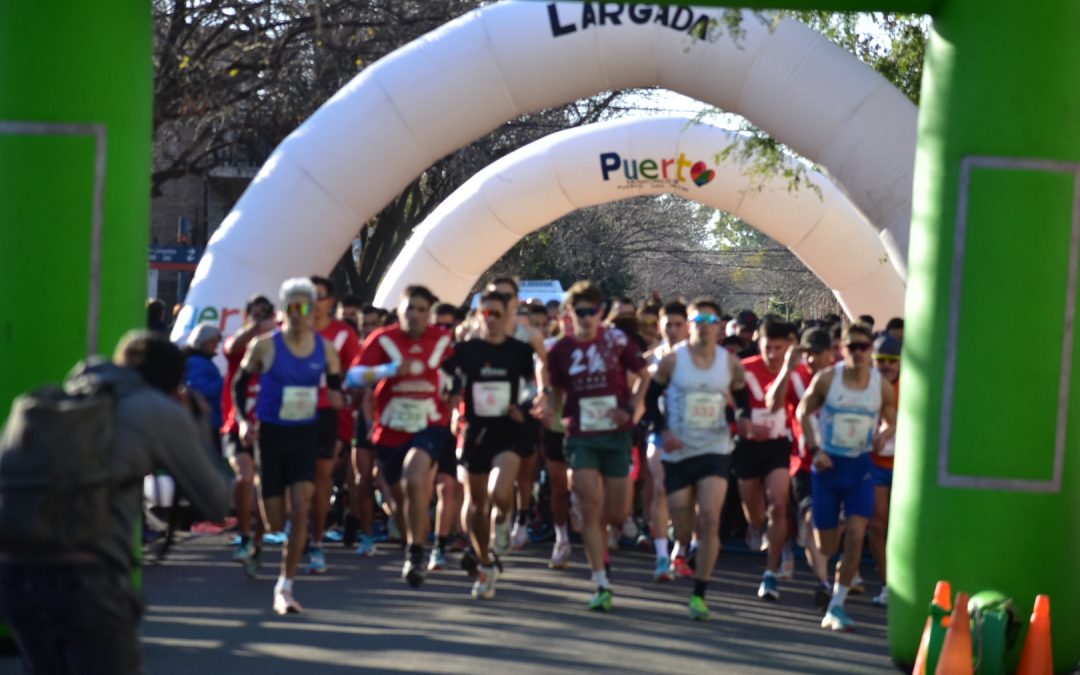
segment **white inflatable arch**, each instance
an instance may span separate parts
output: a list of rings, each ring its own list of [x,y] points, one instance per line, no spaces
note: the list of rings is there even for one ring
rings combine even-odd
[[[903,313],[904,284],[896,269],[889,264],[884,246],[862,214],[829,178],[813,170],[807,174],[812,188],[791,189],[783,177],[752,181],[737,161],[716,162],[716,150],[741,141],[732,132],[679,116],[600,123],[556,133],[507,155],[480,172],[447,198],[416,230],[384,278],[374,299],[377,306],[394,306],[406,284],[422,283],[437,291],[444,300],[461,302],[481,275],[520,238],[577,209],[642,195],[675,194],[734,214],[792,250],[834,293],[849,315],[899,316]]]
[[[392,53],[361,72],[278,146],[212,239],[200,263],[173,336],[178,338],[199,320],[218,320],[225,330],[251,292],[274,293],[283,277],[329,271],[362,226],[424,169],[442,157],[516,116],[609,90],[658,85],[740,114],[829,172],[876,227],[890,259],[903,276],[913,170],[917,108],[888,82],[848,53],[800,23],[786,19],[773,27],[746,13],[738,41],[728,36],[721,9],[523,1],[499,3],[475,10]]]

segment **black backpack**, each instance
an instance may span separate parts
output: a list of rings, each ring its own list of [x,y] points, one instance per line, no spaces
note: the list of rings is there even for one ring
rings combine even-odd
[[[65,388],[46,386],[16,398],[0,438],[0,551],[16,554],[61,554],[75,551],[87,544],[101,541],[107,531],[112,484],[110,478],[115,400],[109,387],[88,377],[67,381]]]

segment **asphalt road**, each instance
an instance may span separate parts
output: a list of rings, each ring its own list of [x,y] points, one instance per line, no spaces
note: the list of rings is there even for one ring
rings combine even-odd
[[[397,546],[381,545],[378,556],[365,560],[336,545],[327,550],[330,573],[319,577],[303,576],[296,579],[295,596],[305,607],[304,615],[281,618],[270,609],[279,555],[268,554],[258,580],[247,580],[231,559],[223,535],[184,538],[165,563],[146,568],[147,609],[142,628],[147,673],[184,675],[376,672],[420,672],[443,673],[601,671],[628,673],[875,673],[896,672],[887,654],[884,610],[871,606],[868,596],[851,597],[847,607],[858,624],[857,633],[833,634],[819,628],[820,615],[811,603],[812,586],[809,572],[801,565],[794,581],[782,582],[780,603],[758,601],[755,595],[764,555],[724,553],[708,596],[714,619],[705,625],[688,621],[685,615],[690,580],[660,585],[651,582],[651,554],[639,551],[619,551],[614,558],[615,608],[610,614],[598,615],[584,609],[591,590],[582,552],[577,546],[569,572],[547,570],[548,545],[534,545],[509,556],[494,601],[475,601],[468,596],[470,583],[456,567],[457,554],[451,554],[452,570],[432,573],[422,588],[414,591],[399,579],[401,554]],[[15,659],[0,659],[0,674],[21,672]]]

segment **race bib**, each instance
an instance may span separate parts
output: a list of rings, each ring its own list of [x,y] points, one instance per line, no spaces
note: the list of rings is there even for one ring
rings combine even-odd
[[[282,392],[282,400],[278,416],[281,421],[306,421],[315,419],[318,399],[318,388],[312,387],[284,386]]]
[[[723,393],[703,392],[689,392],[686,397],[686,423],[689,430],[715,430],[726,424],[723,415],[726,403]]]
[[[406,398],[393,398],[384,413],[385,425],[392,429],[408,433],[416,433],[427,427],[431,401]]]
[[[783,409],[773,412],[765,408],[753,408],[751,412],[751,420],[754,425],[764,426],[768,429],[767,434],[769,439],[776,439],[784,437],[787,431],[787,422],[786,413]]]
[[[865,414],[843,413],[834,414],[831,438],[831,445],[852,451],[851,455],[857,455],[866,449],[874,423],[874,418]]]
[[[614,395],[581,398],[579,402],[579,427],[582,432],[612,431],[617,429],[617,423],[607,415],[611,410],[617,407],[617,401]]]
[[[511,398],[511,386],[510,382],[473,382],[472,394],[473,409],[476,415],[484,418],[504,416],[508,414]]]

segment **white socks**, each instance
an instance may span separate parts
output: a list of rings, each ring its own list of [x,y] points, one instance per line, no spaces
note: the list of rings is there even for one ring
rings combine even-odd
[[[667,558],[669,553],[668,550],[668,540],[665,538],[656,538],[653,540],[657,559]]]
[[[829,608],[838,607],[843,607],[845,601],[849,590],[848,586],[843,585],[838,582],[835,582],[832,598],[829,604]]]
[[[293,580],[280,575],[274,589],[274,593],[287,592],[291,593],[293,586]]]
[[[606,571],[601,570],[592,572],[592,581],[597,588],[609,588],[610,583],[608,579]]]
[[[556,544],[569,543],[568,525],[564,524],[562,525],[556,525],[555,530],[556,540]]]

